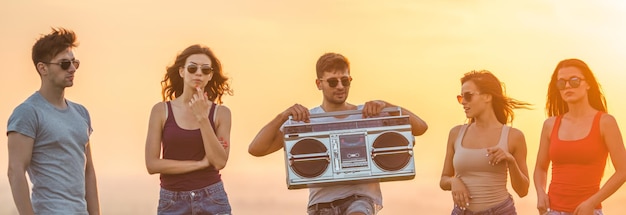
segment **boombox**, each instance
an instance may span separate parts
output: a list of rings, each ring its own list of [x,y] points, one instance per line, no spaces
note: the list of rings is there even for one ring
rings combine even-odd
[[[291,119],[283,128],[285,139],[284,151],[288,189],[295,189],[342,184],[407,180],[415,178],[415,170],[413,154],[414,141],[408,116],[390,116],[389,112],[400,112],[401,108],[384,108],[383,112],[384,116],[371,118],[344,120],[338,118],[330,122],[314,123],[315,118],[362,114],[361,110],[331,112],[318,114],[311,114],[311,123],[292,123]]]

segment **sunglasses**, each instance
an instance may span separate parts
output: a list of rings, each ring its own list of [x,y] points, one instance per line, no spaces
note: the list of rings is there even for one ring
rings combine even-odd
[[[70,60],[64,59],[59,62],[56,63],[52,62],[43,62],[41,63],[48,64],[53,64],[58,65],[64,70],[68,70],[71,64],[73,64],[76,69],[78,69],[80,64],[80,61],[76,59]]]
[[[456,96],[458,102],[460,103],[458,104],[462,104],[464,100],[466,102],[471,102],[473,96],[476,95],[480,94],[481,93],[471,92],[466,92],[464,93]]]
[[[203,74],[207,75],[213,72],[213,68],[209,65],[208,64],[204,64],[200,66],[200,70],[201,70]],[[194,64],[190,64],[188,65],[187,66],[187,71],[192,74],[195,74],[197,71],[199,67],[198,65]]]
[[[581,81],[586,80],[578,77],[571,77],[569,80],[565,79],[558,79],[555,84],[557,89],[559,90],[563,90],[566,89],[566,86],[568,82],[571,88],[576,88],[580,86],[581,82]]]
[[[334,78],[330,78],[325,80],[321,79],[318,80],[322,81],[326,81],[329,85],[331,87],[337,87],[338,84],[341,80],[341,84],[345,87],[349,87],[351,83],[352,79],[352,77],[343,77],[340,79]]]

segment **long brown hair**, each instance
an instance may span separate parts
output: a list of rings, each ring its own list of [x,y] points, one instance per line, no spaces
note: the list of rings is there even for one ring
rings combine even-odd
[[[178,97],[182,94],[184,85],[182,77],[179,74],[179,69],[184,66],[184,64],[188,57],[195,54],[205,54],[210,58],[213,69],[213,74],[212,78],[205,87],[204,91],[208,93],[208,99],[218,104],[222,103],[221,98],[223,94],[232,95],[232,90],[227,82],[228,78],[223,74],[221,64],[209,47],[197,44],[188,47],[179,54],[176,58],[174,64],[166,68],[166,73],[163,80],[161,81],[162,89],[162,95],[163,101],[172,100]]]
[[[560,91],[556,87],[557,76],[560,69],[568,67],[574,67],[580,70],[590,88],[588,91],[588,103],[595,109],[603,112],[607,112],[606,100],[602,92],[602,90],[593,73],[586,63],[578,59],[566,59],[559,62],[553,72],[549,86],[547,95],[546,110],[549,117],[561,115],[568,112],[569,108],[566,102],[561,98]]]
[[[487,70],[483,70],[479,71],[472,71],[464,74],[464,75],[461,79],[461,85],[468,81],[472,81],[478,88],[481,94],[488,94],[492,96],[492,107],[498,121],[503,124],[506,124],[513,121],[514,117],[513,109],[518,109],[520,108],[529,109],[531,104],[508,97],[505,94],[505,89],[497,77]],[[474,122],[473,117],[469,122]]]

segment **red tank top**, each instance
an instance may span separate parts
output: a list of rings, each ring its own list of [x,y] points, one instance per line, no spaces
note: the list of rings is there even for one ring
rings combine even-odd
[[[548,194],[550,203],[550,208],[554,210],[568,212],[573,212],[578,205],[599,191],[601,181],[604,171],[608,154],[608,150],[603,142],[600,131],[600,119],[603,113],[599,111],[594,118],[592,126],[588,135],[582,139],[570,141],[568,140],[560,140],[558,133],[562,116],[557,117],[550,136],[549,157],[552,162],[552,179],[550,185]],[[602,204],[598,204],[595,209],[600,209]]]
[[[205,152],[200,129],[190,130],[183,129],[178,126],[175,120],[170,101],[167,102],[168,112],[168,116],[164,125],[162,137],[163,158],[175,160],[202,160],[205,156]],[[221,176],[218,171],[212,165],[208,168],[181,174],[160,174],[162,188],[172,191],[187,191],[199,189],[221,181]],[[213,119],[215,107],[215,103],[212,104],[209,116],[211,127],[215,130]]]

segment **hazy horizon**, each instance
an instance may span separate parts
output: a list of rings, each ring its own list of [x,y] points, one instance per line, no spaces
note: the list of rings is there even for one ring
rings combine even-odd
[[[486,69],[494,73],[505,85],[508,96],[534,104],[532,110],[517,110],[512,126],[524,132],[528,148],[527,164],[532,178],[541,127],[546,117],[544,109],[548,82],[556,64],[562,59],[579,58],[589,65],[601,84],[608,102],[608,110],[617,120],[622,129],[626,128],[626,102],[622,97],[626,80],[626,65],[622,63],[626,56],[626,2],[614,0],[586,2],[558,0],[500,1],[473,0],[469,1],[337,1],[325,0],[306,2],[281,0],[185,1],[162,2],[113,0],[101,3],[73,0],[53,1],[5,1],[0,4],[0,28],[2,32],[0,58],[5,76],[0,82],[3,103],[0,107],[0,121],[6,122],[14,108],[39,88],[40,81],[31,61],[31,47],[40,35],[49,33],[51,27],[63,27],[76,31],[80,45],[74,52],[81,64],[72,87],[65,90],[65,98],[84,105],[90,112],[94,130],[91,141],[103,214],[155,214],[158,200],[159,175],[148,175],[144,162],[144,149],[150,108],[161,99],[161,82],[166,68],[186,46],[198,43],[210,46],[221,62],[235,94],[223,97],[224,104],[232,111],[231,154],[226,168],[221,172],[234,214],[306,214],[308,190],[287,190],[282,150],[261,159],[247,154],[247,147],[258,131],[273,117],[295,103],[313,108],[321,103],[321,94],[314,85],[316,59],[326,52],[343,53],[351,62],[352,84],[348,102],[358,105],[370,100],[380,99],[405,107],[423,118],[430,127],[424,135],[416,137],[415,158],[417,174],[414,180],[382,183],[384,208],[379,215],[412,214],[449,214],[452,208],[451,194],[438,188],[448,132],[453,126],[466,122],[463,111],[455,98],[462,88],[459,80],[466,71]],[[0,180],[0,215],[17,215],[6,174]],[[536,193],[532,182],[527,196],[519,199],[511,189],[519,214],[536,214]],[[603,203],[605,214],[619,214],[625,208],[626,188],[622,187]],[[6,136],[0,147],[0,169],[7,169]],[[614,172],[613,165],[607,161],[604,182]],[[7,133],[3,125],[0,132]]]

